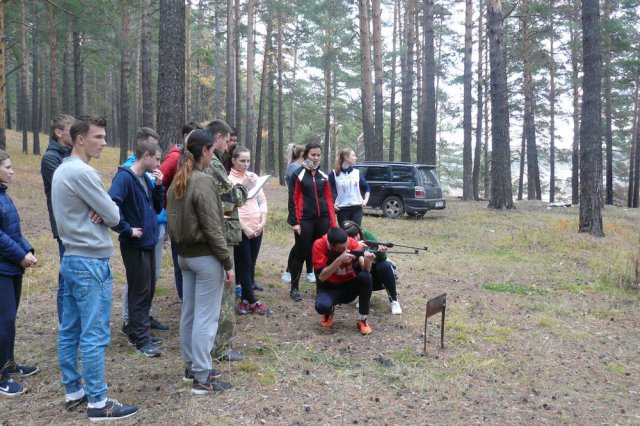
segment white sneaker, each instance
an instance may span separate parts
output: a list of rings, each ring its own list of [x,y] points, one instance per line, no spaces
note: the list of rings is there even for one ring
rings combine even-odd
[[[402,314],[402,310],[400,305],[398,301],[392,301],[390,305],[391,307],[391,311],[393,315],[398,315]]]
[[[291,276],[290,272],[286,272],[286,270],[281,276],[281,280],[285,283],[291,283]]]
[[[307,273],[306,278],[307,282],[311,283],[315,283],[316,281],[315,273],[311,272],[313,273]]]

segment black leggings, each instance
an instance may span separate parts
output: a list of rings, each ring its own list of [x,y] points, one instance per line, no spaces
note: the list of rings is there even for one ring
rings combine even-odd
[[[347,220],[350,220],[357,223],[360,227],[362,221],[363,213],[363,206],[349,206],[347,207],[342,207],[336,211],[338,222],[338,226],[342,226],[343,222]]]
[[[16,315],[20,300],[22,285],[22,275],[8,276],[0,275],[0,380],[7,378],[8,373],[2,371],[14,362],[14,352],[16,328]]]
[[[341,284],[335,284],[320,282],[316,284],[317,292],[315,306],[316,311],[320,314],[327,314],[333,311],[334,305],[349,303],[359,296],[359,314],[364,315],[369,315],[369,307],[372,291],[372,278],[370,273],[361,270],[354,279]]]
[[[293,256],[290,256],[289,263],[289,269],[292,278],[291,283],[291,288],[295,289],[299,288],[299,281],[302,270],[302,266],[305,261],[311,254],[313,244],[317,239],[322,237],[329,229],[330,222],[328,217],[324,217],[317,219],[302,219],[300,222],[301,232],[299,235],[294,233],[295,237],[295,244],[292,250]]]
[[[391,263],[385,260],[386,261],[378,262],[372,264],[371,272],[373,284],[373,290],[376,291],[386,289],[391,300],[392,301],[397,301],[396,282]]]
[[[311,251],[310,251],[308,256],[305,261],[307,274],[313,273],[312,255]],[[286,272],[290,272],[289,266],[291,262],[292,258],[294,254],[295,244],[291,249],[289,255],[287,265]]]
[[[255,268],[261,245],[263,233],[261,233],[258,237],[250,239],[243,233],[242,240],[239,245],[233,247],[236,277],[236,283],[242,286],[242,299],[251,304],[257,302],[253,289],[253,285],[255,281]]]

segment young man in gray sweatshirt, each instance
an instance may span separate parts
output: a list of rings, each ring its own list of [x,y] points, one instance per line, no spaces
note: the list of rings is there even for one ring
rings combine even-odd
[[[65,410],[74,409],[88,400],[88,418],[93,421],[129,417],[138,411],[137,406],[121,404],[107,397],[107,386],[104,376],[104,352],[110,341],[110,324],[113,274],[108,260],[114,251],[109,228],[118,224],[120,220],[119,209],[106,192],[97,171],[88,164],[92,158],[99,158],[106,144],[105,119],[95,115],[79,116],[70,129],[73,147],[71,154],[55,171],[52,181],[52,207],[57,222],[59,236],[66,250],[59,269],[65,284],[63,299],[63,311],[58,340],[58,358],[66,394]],[[82,372],[78,372],[78,352],[82,362]]]

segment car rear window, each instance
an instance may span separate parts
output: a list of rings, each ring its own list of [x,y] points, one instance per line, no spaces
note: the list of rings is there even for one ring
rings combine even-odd
[[[388,181],[388,168],[383,166],[384,167],[376,166],[369,166],[366,171],[365,178],[368,181]]]
[[[417,184],[420,186],[432,185],[433,186],[438,186],[438,182],[436,177],[431,169],[423,168],[417,168],[416,171]]]
[[[413,167],[393,166],[392,169],[392,182],[396,182],[413,183]]]

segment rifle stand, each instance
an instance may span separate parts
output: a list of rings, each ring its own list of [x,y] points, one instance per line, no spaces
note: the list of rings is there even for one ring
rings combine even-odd
[[[428,301],[426,307],[425,315],[424,336],[424,345],[423,352],[426,356],[427,348],[427,322],[428,318],[438,313],[442,312],[441,319],[441,337],[440,341],[441,345],[441,349],[444,349],[444,325],[445,321],[446,301],[446,292]]]

